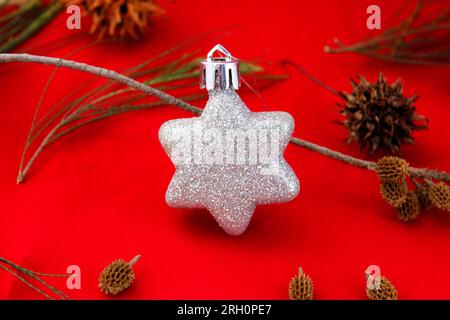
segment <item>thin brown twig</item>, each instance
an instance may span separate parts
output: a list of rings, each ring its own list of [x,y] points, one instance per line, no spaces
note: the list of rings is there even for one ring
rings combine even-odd
[[[41,140],[39,153],[49,144],[54,142],[59,138],[88,124],[127,112],[151,108],[155,103],[147,103],[134,105],[130,104],[149,96],[146,94],[128,87],[117,91],[116,87],[121,87],[116,81],[110,80],[104,84],[92,90],[81,97],[58,109],[62,102],[51,108],[37,123],[42,124],[35,130],[37,124],[30,129],[32,135],[28,146],[52,123],[56,121],[62,115],[60,122],[56,123],[58,132],[52,131],[44,137],[45,141]],[[193,77],[198,78],[199,72],[195,70],[200,58],[184,63],[185,60],[193,56],[193,53],[186,54],[180,59],[176,59],[168,65],[160,65],[144,69],[150,62],[162,57],[173,49],[169,49],[142,63],[122,71],[127,76],[135,79],[139,76],[156,73],[155,77],[146,80],[142,83],[149,85],[153,85],[160,90],[169,91],[185,88],[194,84],[185,81],[169,85],[170,82],[181,79],[185,80]],[[27,149],[25,147],[19,168],[18,179],[21,180],[24,175],[22,169],[24,165],[28,166],[25,162],[25,156]],[[198,100],[204,98],[204,94],[196,95],[186,95],[179,98],[184,101]],[[278,76],[264,75],[257,75],[271,81],[280,79]],[[242,75],[248,73],[251,63],[246,63],[247,68],[241,70]],[[156,101],[157,106],[165,103],[161,101]],[[121,96],[126,92],[131,93],[126,97]],[[255,71],[262,71],[260,67],[256,66]],[[44,91],[41,96],[40,102],[43,100]],[[52,78],[48,78],[48,85]],[[48,116],[48,120],[42,121]],[[112,91],[106,93],[108,89]]]
[[[185,102],[159,90],[139,82],[124,75],[114,71],[77,62],[58,58],[26,54],[0,54],[0,62],[30,62],[59,66],[90,73],[118,82],[145,93],[153,96],[169,104],[173,105],[197,115],[201,115],[202,109]],[[292,137],[290,142],[295,145],[351,165],[361,168],[371,170],[375,170],[376,166],[376,162],[359,159],[299,138]],[[450,174],[446,172],[422,168],[418,168],[410,167],[409,171],[412,177],[437,179],[446,182],[450,182]],[[21,182],[27,171],[28,166],[22,173],[22,178],[17,182]],[[37,154],[35,153],[29,163],[33,161]],[[40,152],[42,148],[38,148],[38,153]]]
[[[56,299],[52,297],[35,286],[17,273],[6,267],[0,264],[0,268],[1,268],[11,274],[22,282],[24,283],[31,288],[41,294],[45,297],[50,300],[54,300]]]
[[[379,40],[388,41],[397,40],[398,34],[389,34],[383,37],[373,39],[366,41],[357,43],[352,45],[344,46],[339,40],[335,39],[335,42],[340,43],[340,46],[337,48],[333,48],[325,45],[325,52],[330,53],[335,53],[356,52],[363,53],[361,52],[367,49],[371,49],[375,45],[377,45]],[[450,24],[444,24],[446,25],[430,26],[426,26],[422,28],[416,29],[412,29],[403,33],[402,36],[407,37],[405,36],[410,36],[414,35],[425,34],[434,31],[446,30],[450,28]]]
[[[307,71],[302,67],[296,63],[290,60],[283,60],[282,62],[281,60],[281,65],[290,65],[292,66],[298,71],[304,75],[309,79],[317,84],[335,95],[340,97],[338,91],[323,82],[315,77],[310,73]]]
[[[42,274],[35,272],[20,266],[0,256],[0,262],[4,263],[4,264],[8,265],[14,269],[25,274],[35,280],[39,282],[55,293],[57,295],[63,300],[68,299],[70,300],[71,298],[61,291],[40,278],[36,275],[49,276],[60,276],[62,275],[46,274],[42,273]],[[54,299],[42,291],[20,276],[16,273],[0,264],[0,267],[9,272],[38,292],[50,299]]]
[[[49,134],[49,138],[44,146],[44,148],[47,144],[52,143],[61,137],[69,133],[74,131],[84,125],[102,120],[110,117],[128,112],[141,110],[153,108],[159,106],[161,106],[165,103],[160,101],[156,101],[154,102],[137,105],[125,105],[111,106],[108,112],[104,112],[81,123],[75,125],[69,128],[54,134],[50,135]],[[196,95],[194,96],[187,96],[182,99],[186,101],[200,99],[201,97]],[[63,124],[66,124],[80,119],[69,120]],[[57,131],[64,126],[59,126]]]
[[[49,115],[51,111],[48,112],[39,122],[37,119],[39,113],[44,100],[44,98],[57,71],[58,71],[58,67],[55,67],[50,76],[48,81],[47,81],[41,94],[36,108],[33,117],[30,130],[26,140],[25,146],[22,154],[20,163],[19,172],[23,170],[23,166],[24,162],[28,149],[34,140],[35,136],[35,131],[38,133],[46,128],[46,124],[39,128],[39,130],[35,130],[37,126],[45,119],[45,117]],[[78,52],[103,42],[104,41],[96,41],[88,44],[84,46],[78,48],[66,55],[65,58],[72,56]]]
[[[386,61],[414,64],[437,65],[444,65],[450,63],[450,53],[448,50],[448,36],[446,32],[450,31],[450,22],[449,18],[450,6],[447,4],[436,4],[432,2],[418,1],[412,13],[397,25],[387,29],[384,32],[369,39],[346,45],[337,39],[334,39],[335,47],[325,46],[324,51],[328,53],[346,53],[351,52]],[[440,47],[439,54],[430,52],[430,47]],[[417,47],[417,43],[422,43],[420,42],[427,41],[427,46]],[[427,17],[427,13],[431,8],[432,12]]]
[[[131,268],[141,257],[141,255],[139,254],[137,255],[128,262],[128,264]]]

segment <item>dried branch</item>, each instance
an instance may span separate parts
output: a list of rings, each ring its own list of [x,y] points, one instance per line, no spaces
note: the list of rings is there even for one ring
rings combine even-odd
[[[397,25],[387,29],[382,33],[367,40],[348,45],[344,45],[340,40],[334,39],[335,47],[325,46],[324,51],[328,53],[346,53],[351,52],[360,54],[385,61],[388,61],[413,64],[424,64],[429,65],[450,63],[450,43],[448,40],[450,36],[450,5],[444,2],[432,1],[427,2],[423,1],[418,1],[412,13]]]
[[[52,274],[35,272],[20,266],[0,256],[0,262],[1,262],[22,273],[30,277],[43,285],[55,293],[60,299],[65,300],[71,300],[71,298],[61,291],[48,283],[39,277],[37,276],[56,277],[70,276],[66,274]],[[10,273],[17,278],[39,293],[43,295],[48,299],[55,299],[44,292],[32,284],[27,280],[18,274],[7,267],[0,264],[0,268],[1,268]]]
[[[50,300],[54,300],[56,299],[52,297],[35,286],[27,280],[19,275],[19,274],[13,271],[5,266],[0,264],[0,268],[11,274],[22,282],[24,283],[31,288],[41,294],[46,298]]]
[[[197,115],[201,114],[202,109],[194,106],[184,101],[178,99],[159,90],[146,85],[114,71],[69,60],[26,54],[0,54],[0,62],[31,62],[70,68],[76,70],[87,72],[121,83],[155,97],[163,101],[168,104],[174,105],[184,110],[188,111]],[[293,137],[290,142],[295,145],[313,151],[342,162],[358,167],[370,170],[375,170],[376,166],[375,162],[359,159],[327,148],[305,140]],[[450,182],[450,174],[446,172],[433,170],[425,168],[416,168],[410,167],[410,172],[411,176],[415,177],[436,179],[441,181]]]
[[[12,50],[35,34],[56,17],[57,14],[62,10],[63,6],[62,2],[59,0],[53,0],[44,5],[41,0],[31,0],[27,1],[5,1],[0,4],[0,9],[8,4],[15,4],[19,5],[16,9],[2,16],[0,11],[0,52],[8,52]]]
[[[34,114],[30,129],[22,155],[17,179],[18,183],[22,181],[37,157],[49,144],[54,142],[61,137],[91,123],[126,112],[141,110],[155,107],[165,103],[160,101],[147,102],[149,95],[125,86],[122,86],[111,80],[95,88],[70,102],[73,95],[90,82],[84,84],[62,99],[42,116],[38,119],[45,95],[58,68],[57,66],[53,71],[44,88]],[[153,85],[160,90],[172,91],[194,87],[199,75],[198,66],[200,58],[189,59],[193,58],[193,53],[185,54],[181,57],[172,58],[170,63],[158,60],[176,51],[177,46],[159,54],[153,58],[123,71],[124,75],[134,79],[141,77],[144,84]],[[241,66],[241,75],[252,73],[253,77],[263,80],[268,85],[285,78],[285,75],[277,75],[264,72],[263,68],[252,63],[246,62]],[[184,95],[180,97],[183,101],[198,100],[204,98],[206,94]],[[77,52],[92,46],[99,42],[94,42],[69,53],[63,58],[68,58]],[[26,157],[31,146],[40,143],[27,163]]]

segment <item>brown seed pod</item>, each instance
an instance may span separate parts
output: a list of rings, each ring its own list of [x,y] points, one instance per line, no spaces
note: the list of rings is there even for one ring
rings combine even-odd
[[[390,156],[386,156],[379,159],[377,163],[376,172],[380,179],[384,182],[403,182],[409,174],[409,165],[407,161],[398,157]]]
[[[399,207],[406,199],[408,190],[407,191],[407,186],[405,182],[383,182],[380,186],[380,191],[383,199],[387,201],[391,205],[395,207]]]
[[[429,197],[432,204],[438,208],[444,210],[450,211],[450,189],[445,183],[441,182],[437,184],[429,184]]]
[[[129,262],[122,259],[118,259],[113,262],[106,267],[101,273],[99,278],[99,282],[98,286],[103,293],[107,295],[116,295],[123,291],[131,286],[135,278],[135,275],[132,267],[136,261],[141,257],[138,255]]]
[[[63,0],[67,6],[72,5],[80,5],[83,9],[85,14],[92,16],[92,25],[89,33],[97,33],[100,39],[106,37],[104,36],[126,38],[130,37],[136,39],[148,29],[148,19],[152,16],[161,14],[165,12],[157,5],[155,0],[67,0]]]
[[[366,292],[367,296],[370,300],[397,300],[398,298],[398,292],[388,279],[383,276],[381,276],[379,288],[372,289],[366,288]]]
[[[398,207],[396,208],[397,214],[398,219],[403,221],[406,222],[416,219],[420,214],[421,210],[420,204],[417,196],[415,192],[410,190],[407,194],[406,200]]]
[[[414,106],[417,96],[413,96],[408,98],[403,95],[402,81],[397,81],[392,84],[388,83],[382,73],[380,73],[377,81],[372,83],[360,76],[358,84],[352,78],[352,85],[353,89],[352,93],[340,92],[340,96],[343,98],[345,103],[341,112],[346,118],[342,123],[349,131],[347,142],[357,141],[362,149],[367,148],[370,153],[374,152],[378,149],[385,149],[391,153],[399,153],[402,143],[413,143],[414,139],[412,136],[413,130],[427,129],[427,119],[417,114]]]
[[[299,268],[299,273],[291,279],[289,286],[289,296],[290,300],[313,300],[313,291],[314,291],[312,279],[308,275],[304,274],[302,268]]]
[[[418,199],[421,207],[422,209],[426,209],[430,208],[431,204],[431,201],[429,195],[429,187],[425,184],[423,185],[421,185],[415,189],[415,192]]]

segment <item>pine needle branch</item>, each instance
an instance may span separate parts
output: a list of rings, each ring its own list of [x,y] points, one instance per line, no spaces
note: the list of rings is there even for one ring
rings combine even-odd
[[[348,45],[344,45],[340,40],[334,39],[335,46],[325,46],[324,51],[328,53],[355,53],[386,61],[414,64],[435,65],[450,64],[450,43],[448,40],[450,36],[450,5],[444,2],[432,1],[427,2],[423,1],[418,1],[414,9],[410,15],[398,24],[390,28],[378,35],[368,39]]]
[[[64,300],[68,299],[68,300],[72,299],[63,292],[48,283],[39,277],[38,275],[42,276],[51,277],[60,277],[68,275],[41,273],[35,272],[20,266],[0,256],[0,262],[1,262],[22,273],[26,275],[45,286],[57,295],[60,299]],[[15,272],[1,264],[0,265],[1,268],[10,273],[33,289],[39,293],[43,295],[48,299],[55,299],[53,298],[32,284],[27,280],[19,275]]]
[[[157,98],[165,103],[176,106],[182,109],[197,115],[201,115],[202,109],[185,102],[157,89],[144,84],[117,72],[103,68],[89,65],[69,60],[26,54],[0,54],[0,62],[30,62],[64,67],[94,74],[108,79],[113,80]],[[375,170],[376,166],[376,162],[359,159],[305,140],[294,137],[289,141],[295,145],[304,148],[345,163],[361,168],[371,170]],[[450,174],[446,172],[433,170],[426,168],[416,168],[409,168],[411,176],[421,178],[430,178],[450,182]],[[22,172],[22,176],[19,176],[18,183],[22,181],[24,176]]]

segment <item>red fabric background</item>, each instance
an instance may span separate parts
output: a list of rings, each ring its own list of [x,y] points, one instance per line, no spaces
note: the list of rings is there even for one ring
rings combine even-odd
[[[103,267],[116,258],[130,259],[139,252],[143,258],[135,265],[137,282],[120,298],[141,299],[227,298],[246,299],[286,299],[288,282],[300,265],[314,279],[316,299],[365,299],[364,269],[376,263],[397,288],[401,299],[450,299],[450,217],[448,213],[431,210],[412,223],[405,224],[397,220],[395,213],[379,196],[378,181],[375,175],[290,145],[285,155],[301,182],[301,194],[291,203],[258,207],[246,233],[238,237],[227,236],[205,210],[172,209],[165,204],[164,195],[174,170],[157,139],[158,129],[164,121],[191,115],[172,106],[122,116],[85,127],[48,148],[36,162],[24,185],[16,185],[15,180],[21,153],[38,99],[52,68],[33,64],[0,65],[0,131],[1,141],[0,174],[0,255],[23,266],[43,272],[62,273],[69,264],[80,265],[82,272],[82,290],[65,291],[74,299],[105,299],[97,287],[97,277]],[[220,1],[191,0],[187,1],[160,1],[168,14],[154,23],[154,29],[143,42],[129,46],[114,44],[103,45],[75,54],[72,59],[117,70],[136,64],[183,40],[210,31],[237,57],[277,63],[286,57],[298,62],[320,79],[338,90],[350,90],[349,77],[361,74],[373,81],[382,70],[390,81],[404,78],[406,95],[419,93],[418,112],[431,118],[429,130],[415,134],[417,145],[404,147],[404,156],[413,166],[427,166],[450,171],[450,157],[448,121],[450,115],[449,68],[392,64],[354,55],[326,55],[322,49],[336,37],[347,43],[370,33],[365,27],[365,9],[374,1]],[[287,80],[263,91],[264,103],[252,94],[242,96],[252,110],[282,110],[290,112],[297,121],[294,135],[363,158],[356,145],[345,145],[346,130],[332,122],[337,119],[336,103],[339,99],[292,70],[276,67],[293,75]],[[18,50],[39,46],[65,36],[74,38],[69,46],[44,53],[61,57],[93,39],[65,29],[65,13]],[[68,70],[60,70],[47,96],[46,105],[55,102],[91,76]],[[0,271],[0,299],[33,299],[42,297],[6,272]],[[384,29],[389,24],[406,1],[380,1]],[[215,44],[210,39],[197,45],[204,53]],[[64,279],[49,279],[52,284],[65,290]]]

